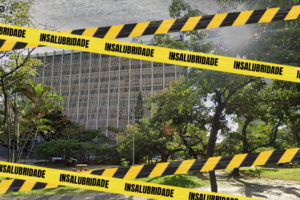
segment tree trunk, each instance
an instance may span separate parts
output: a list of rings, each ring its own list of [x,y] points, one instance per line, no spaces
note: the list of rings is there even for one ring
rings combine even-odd
[[[250,118],[246,118],[246,120],[243,126],[242,131],[242,143],[243,153],[248,153],[248,147],[247,132],[247,128],[252,120]],[[236,178],[240,177],[239,168],[234,168],[231,174],[234,178]]]
[[[35,133],[34,137],[33,142],[29,151],[25,160],[25,164],[26,163],[31,153],[32,152],[35,145],[35,144],[37,137],[37,133]]]
[[[232,176],[236,178],[240,177],[239,168],[234,168],[231,174]]]
[[[215,171],[210,171],[209,174],[210,181],[211,191],[214,192],[218,192],[218,188],[216,178]]]
[[[190,155],[191,156],[195,159],[197,159],[198,158],[196,152],[191,148],[186,140],[182,137],[181,138],[182,140],[186,148],[187,148]]]
[[[207,157],[213,157],[214,155],[214,150],[217,138],[217,135],[220,128],[220,121],[222,113],[224,106],[219,102],[215,112],[212,124],[211,130],[207,147]],[[212,192],[217,192],[218,190],[216,178],[215,173],[216,172],[213,171],[209,172],[209,173],[211,189]]]
[[[167,162],[169,155],[165,154],[161,154],[161,158],[162,162]]]
[[[7,122],[6,120],[7,125],[8,141],[8,157],[7,159],[9,163],[11,160],[11,123],[10,119],[11,119],[10,114],[10,110],[9,106],[8,107],[7,114]],[[8,106],[9,105],[9,101],[8,99]]]

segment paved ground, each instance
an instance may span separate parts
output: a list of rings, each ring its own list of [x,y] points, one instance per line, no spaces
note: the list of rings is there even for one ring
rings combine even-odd
[[[300,198],[300,182],[292,181],[273,180],[265,179],[253,179],[249,180],[241,179],[225,179],[218,179],[219,192],[223,193],[232,194],[250,197],[254,197],[262,199],[270,199],[299,200]],[[96,192],[92,192],[88,194],[84,193],[52,195],[37,196],[19,197],[1,197],[0,200],[146,200],[143,198],[112,194]],[[197,188],[198,189],[209,191],[210,187],[206,185],[205,187]]]

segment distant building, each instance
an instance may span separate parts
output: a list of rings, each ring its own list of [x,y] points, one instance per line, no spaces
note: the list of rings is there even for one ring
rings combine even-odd
[[[152,62],[138,60],[91,53],[70,51],[61,51],[59,52],[45,53],[32,56],[42,60],[44,64],[43,67],[37,67],[37,71],[39,75],[34,77],[35,82],[48,85],[55,88],[56,92],[63,97],[63,107],[68,118],[79,123],[87,129],[95,129],[100,128],[108,135],[107,127],[113,127],[125,129],[127,125],[133,123],[134,119],[134,110],[138,93],[141,91],[144,98],[148,97],[160,92],[169,85],[170,82],[177,80],[179,76],[184,75],[184,67]],[[145,110],[145,114],[151,117],[149,112]]]

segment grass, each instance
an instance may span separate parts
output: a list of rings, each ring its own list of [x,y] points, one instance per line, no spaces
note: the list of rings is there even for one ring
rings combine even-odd
[[[161,177],[147,178],[137,179],[137,181],[140,181],[154,183],[165,185],[181,187],[188,188],[194,188],[204,186],[209,184],[208,178],[207,177],[202,175],[199,173],[195,174],[190,174],[174,175],[170,175]]]
[[[258,167],[254,168],[242,168],[240,169],[240,173],[242,177],[247,177],[251,178],[255,177],[259,177],[271,179],[283,180],[300,181],[300,168],[269,168]],[[226,172],[230,172],[233,170],[226,170]]]

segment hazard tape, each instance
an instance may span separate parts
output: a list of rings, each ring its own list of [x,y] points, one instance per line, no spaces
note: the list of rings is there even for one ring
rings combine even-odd
[[[156,199],[195,200],[202,199],[209,200],[213,199],[226,200],[250,200],[255,198],[243,197],[239,196],[203,191],[192,189],[183,188],[163,185],[129,180],[120,179],[81,173],[67,171],[21,164],[18,164],[0,161],[0,176],[4,177],[21,179],[25,180],[38,181],[44,183],[60,185],[84,189],[93,190],[112,193]]]
[[[300,82],[300,72],[299,68],[291,66],[256,61],[215,55],[203,53],[186,51],[160,47],[140,44],[134,44],[126,42],[80,36],[70,35],[63,33],[59,33],[51,31],[0,24],[0,39],[13,39],[20,42],[28,42],[32,44],[52,46],[52,47],[65,48],[75,50],[109,55],[143,60],[170,64],[175,65],[192,67],[246,75],[296,82]],[[4,51],[1,46],[0,51]]]
[[[195,172],[204,172],[225,169],[260,166],[271,164],[279,164],[300,161],[300,148],[292,148],[294,149],[279,150],[245,154],[239,154],[231,156],[213,157],[206,159],[197,159],[174,162],[170,162],[142,165],[137,165],[126,167],[113,168],[88,171],[84,172],[84,173],[108,177],[120,178],[128,180],[142,178],[150,178],[169,175],[185,174]],[[28,191],[39,189],[53,188],[58,187],[58,185],[48,184],[37,182],[27,181],[16,179],[12,180],[4,180],[0,182],[0,194],[13,192]]]
[[[204,29],[209,29],[223,27],[244,25],[246,24],[265,23],[277,21],[291,20],[298,19],[300,12],[300,5],[296,5],[288,8],[270,8],[266,9],[235,12],[193,17],[173,19],[127,24],[102,27],[87,28],[67,31],[62,31],[65,33],[100,38],[111,39],[142,36],[149,35],[163,34],[175,32],[181,32]],[[29,48],[37,47],[37,45],[31,44],[26,42],[22,43],[9,40],[10,41],[0,40],[0,45],[4,46],[6,51],[14,49]]]

